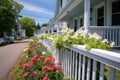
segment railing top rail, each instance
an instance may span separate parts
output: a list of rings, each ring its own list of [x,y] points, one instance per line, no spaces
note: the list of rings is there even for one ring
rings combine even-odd
[[[88,28],[93,29],[120,29],[120,26],[91,26]],[[81,29],[84,29],[84,27],[81,27]]]
[[[89,51],[88,52],[85,48],[85,46],[79,45],[72,45],[70,49],[72,48],[75,49],[75,48],[78,49],[85,51],[89,53],[94,54],[98,56],[100,56],[106,58],[110,60],[116,61],[116,62],[120,63],[120,53],[109,51],[98,49],[92,49]]]
[[[120,26],[92,26],[88,28],[97,28],[100,29],[98,28],[110,29],[120,29]]]

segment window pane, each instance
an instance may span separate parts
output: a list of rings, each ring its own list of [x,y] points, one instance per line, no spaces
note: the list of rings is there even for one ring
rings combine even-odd
[[[112,25],[116,26],[115,25],[117,26],[118,25],[120,25],[120,0],[113,2],[112,5]]]
[[[116,1],[112,3],[112,13],[115,13],[120,12],[120,1]]]
[[[78,30],[77,29],[77,19],[76,19],[74,24],[75,26],[74,27],[74,31]]]
[[[99,8],[98,7],[97,15],[98,13],[98,17],[104,16],[104,6]]]
[[[104,26],[104,17],[97,19],[97,26]]]
[[[112,15],[112,25],[120,25],[120,14],[114,14],[116,15]]]
[[[80,27],[84,26],[83,25],[83,18],[81,18],[80,21]]]

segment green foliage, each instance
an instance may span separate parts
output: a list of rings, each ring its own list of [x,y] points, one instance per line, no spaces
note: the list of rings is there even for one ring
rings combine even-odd
[[[39,23],[38,24],[34,26],[35,30],[36,31],[41,29],[41,27]]]
[[[34,35],[35,30],[34,25],[35,27],[35,21],[33,19],[26,17],[24,17],[20,19],[20,23],[23,29],[25,29],[26,33],[27,36],[30,37]]]
[[[47,58],[48,57],[52,57],[52,54],[48,51],[43,55]]]
[[[25,29],[26,31],[26,33],[27,37],[31,37],[35,35],[34,34],[35,29],[33,27],[30,27]]]
[[[35,23],[34,19],[28,18],[29,17],[24,17],[20,19],[20,23],[23,29],[25,29],[29,27],[33,27],[35,24]]]
[[[0,31],[2,35],[4,31],[9,33],[10,35],[12,28],[16,28],[17,27],[16,24],[17,26],[16,20],[18,19],[20,11],[23,9],[23,6],[15,1],[16,0],[0,0]]]
[[[40,26],[42,27],[47,27],[48,25],[49,24],[45,23]]]

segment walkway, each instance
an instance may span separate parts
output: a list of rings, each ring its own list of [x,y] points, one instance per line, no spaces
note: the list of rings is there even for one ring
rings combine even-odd
[[[1,47],[0,48],[0,80],[4,80],[4,79],[7,75],[7,74],[12,67],[16,62],[22,52],[22,51],[27,43],[27,42],[31,40],[25,40],[19,43],[9,45]]]

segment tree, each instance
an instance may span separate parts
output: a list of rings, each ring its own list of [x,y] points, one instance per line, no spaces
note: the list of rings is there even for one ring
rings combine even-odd
[[[40,26],[42,27],[47,27],[48,25],[49,24],[45,23]]]
[[[39,23],[36,25],[37,29],[40,29],[41,27]]]
[[[20,12],[23,8],[23,6],[15,1],[16,0],[0,0],[0,33],[1,35],[0,36],[3,36],[3,32],[6,32],[10,34],[12,32],[12,28],[16,27],[17,22],[16,24],[16,18],[17,20]]]
[[[38,24],[40,23],[37,24],[34,26],[35,30],[36,31],[40,29],[42,27]]]
[[[29,38],[30,37],[34,35],[35,27],[34,29],[35,23],[34,19],[28,18],[29,17],[24,17],[20,19],[20,25],[21,25],[24,30],[25,28],[26,34]]]

